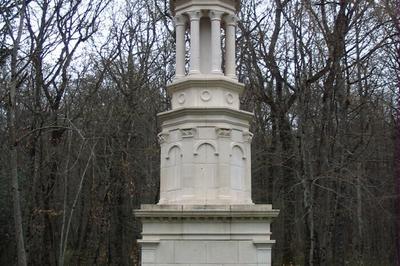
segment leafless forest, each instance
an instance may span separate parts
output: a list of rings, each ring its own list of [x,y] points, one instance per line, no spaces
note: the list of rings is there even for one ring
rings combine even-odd
[[[1,0],[0,8],[0,265],[139,265],[139,247],[136,240],[140,237],[140,224],[132,213],[140,204],[157,202],[159,182],[159,154],[157,113],[170,108],[165,88],[174,74],[174,27],[167,0],[84,0],[25,0],[19,1]],[[273,224],[273,238],[277,240],[273,253],[273,265],[395,265],[396,224],[394,162],[397,73],[396,49],[397,45],[395,0],[243,0],[237,34],[237,71],[240,81],[246,84],[246,91],[242,98],[242,108],[254,112],[252,153],[253,199],[255,203],[271,203],[282,212]]]

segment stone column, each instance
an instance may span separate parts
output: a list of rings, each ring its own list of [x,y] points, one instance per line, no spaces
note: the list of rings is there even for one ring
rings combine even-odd
[[[225,75],[232,78],[236,78],[236,71],[235,50],[235,45],[236,38],[235,34],[236,30],[237,18],[235,15],[229,15],[225,17],[226,27],[226,39],[225,46],[226,44],[225,65]]]
[[[223,13],[224,12],[216,11],[210,11],[209,15],[211,22],[211,56],[212,60],[211,64],[212,68],[211,72],[214,74],[222,74],[221,65],[222,58],[221,45],[221,17]]]
[[[200,24],[201,12],[199,11],[190,11],[192,12],[188,12],[190,19],[191,26],[190,33],[191,38],[190,43],[190,67],[189,74],[199,74],[200,72]]]
[[[176,78],[180,78],[184,76],[185,76],[185,40],[186,20],[186,16],[182,15],[175,16],[176,39]]]

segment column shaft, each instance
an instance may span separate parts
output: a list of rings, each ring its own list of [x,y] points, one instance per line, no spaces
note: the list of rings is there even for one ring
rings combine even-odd
[[[200,11],[193,11],[189,13],[191,25],[190,34],[191,39],[190,42],[190,69],[189,74],[199,74],[200,72],[200,15],[201,17]]]
[[[211,57],[212,63],[211,61],[212,70],[211,68],[212,73],[217,74],[222,74],[221,65],[222,60],[221,43],[221,17],[223,13],[224,12],[215,11],[211,11],[210,13],[211,25]]]
[[[226,76],[234,78],[236,78],[236,67],[235,52],[236,38],[235,34],[236,28],[236,16],[234,15],[228,15],[226,18],[226,43],[225,68],[225,72]]]
[[[183,15],[179,15],[175,17],[176,35],[176,78],[179,78],[185,76],[185,39],[186,21],[185,17]]]

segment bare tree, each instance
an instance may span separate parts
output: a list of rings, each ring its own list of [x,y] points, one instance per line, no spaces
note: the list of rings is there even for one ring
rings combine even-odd
[[[366,201],[362,194],[372,193],[366,189],[367,179],[363,178],[361,184],[357,172],[367,176],[366,170],[359,169],[360,151],[369,147],[369,142],[364,137],[373,118],[368,117],[370,97],[374,94],[375,85],[367,82],[372,76],[379,75],[371,66],[371,62],[378,66],[379,53],[391,44],[391,33],[386,14],[379,12],[381,6],[373,1],[340,1],[332,2],[323,1],[276,1],[262,9],[257,1],[247,1],[242,10],[241,37],[242,43],[239,59],[242,63],[239,69],[241,77],[249,89],[248,96],[255,100],[256,134],[255,139],[262,138],[264,144],[272,148],[262,148],[269,153],[259,153],[266,158],[259,161],[271,166],[267,177],[268,189],[279,190],[267,193],[273,195],[273,204],[283,210],[273,230],[278,238],[277,249],[281,257],[276,260],[278,264],[290,265],[303,260],[305,265],[344,264],[346,259],[353,218],[348,206],[358,200],[358,217],[359,225],[358,230],[362,236],[361,224],[364,214],[359,201]],[[362,129],[360,134],[353,120],[360,119]],[[358,254],[367,254],[362,244],[358,244]],[[361,158],[367,162],[372,155],[364,153]],[[358,263],[364,263],[363,255],[358,255]],[[359,195],[357,199],[352,195]]]
[[[27,259],[25,247],[24,234],[22,216],[20,191],[18,177],[18,144],[16,135],[17,125],[17,90],[21,82],[21,70],[18,65],[19,61],[19,50],[23,33],[24,22],[26,9],[26,2],[21,0],[21,3],[17,3],[15,7],[10,7],[11,3],[5,8],[16,8],[18,11],[16,15],[17,19],[17,29],[14,33],[13,25],[14,21],[8,19],[8,14],[4,15],[3,18],[8,32],[8,36],[11,40],[12,44],[11,52],[10,75],[8,98],[8,109],[7,115],[8,119],[9,141],[10,165],[11,186],[13,197],[14,217],[16,241],[17,245],[18,265],[27,265]]]

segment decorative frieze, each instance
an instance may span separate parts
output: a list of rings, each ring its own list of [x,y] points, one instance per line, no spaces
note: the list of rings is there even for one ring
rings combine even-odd
[[[166,132],[162,132],[158,134],[158,140],[159,144],[163,144],[163,143],[167,142],[169,135],[170,134]]]
[[[230,138],[231,136],[232,129],[230,128],[216,128],[216,134],[218,138]]]
[[[182,129],[179,129],[181,134],[181,137],[184,138],[194,138],[197,131],[196,128],[186,128]]]
[[[253,137],[253,133],[252,133],[248,131],[244,132],[243,133],[243,140],[246,142],[251,143]]]

